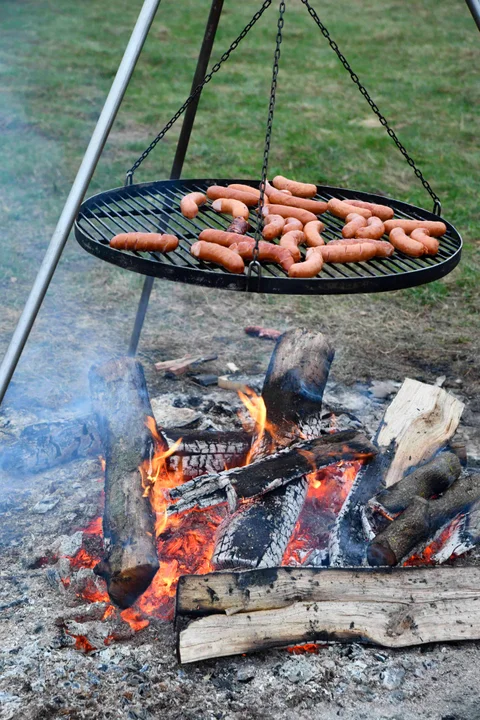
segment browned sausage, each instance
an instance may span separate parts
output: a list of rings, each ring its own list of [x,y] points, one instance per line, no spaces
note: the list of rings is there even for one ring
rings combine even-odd
[[[376,249],[373,243],[366,241],[362,243],[330,243],[322,247],[314,248],[314,252],[320,252],[325,262],[344,263],[366,261],[376,256]]]
[[[300,262],[301,256],[298,245],[305,241],[305,236],[303,232],[298,230],[294,230],[289,232],[282,236],[279,243],[281,247],[285,247],[291,252],[295,262]]]
[[[238,234],[210,228],[207,228],[201,232],[199,236],[199,240],[217,244],[226,247],[228,247],[234,243],[238,242]]]
[[[203,205],[207,200],[206,196],[202,193],[198,192],[193,192],[184,196],[181,201],[180,204],[181,213],[187,218],[191,219],[195,218],[198,213],[199,206]]]
[[[354,213],[361,215],[366,218],[369,218],[372,214],[370,210],[363,208],[359,208],[355,206],[349,204],[336,198],[331,198],[328,202],[328,210],[335,216],[340,218],[345,219],[349,214]]]
[[[226,187],[213,185],[208,188],[206,192],[207,197],[212,200],[216,200],[226,198],[240,201],[249,207],[255,207],[258,203],[258,198],[253,188],[251,193],[246,192]]]
[[[329,246],[340,244],[346,245],[347,244],[359,244],[367,242],[374,245],[376,249],[376,253],[375,257],[390,257],[394,252],[395,248],[390,242],[370,239],[366,240],[359,238],[352,238],[350,239],[334,240],[329,243]]]
[[[312,248],[307,251],[307,258],[305,261],[293,264],[289,270],[289,276],[295,278],[307,278],[314,277],[319,274],[322,269],[324,262],[323,257],[320,253],[313,251],[316,249]]]
[[[166,253],[175,250],[178,246],[179,242],[178,238],[172,235],[167,234],[136,232],[117,234],[111,239],[109,244],[111,248],[136,251],[148,251]]]
[[[258,203],[260,196],[260,190],[256,188],[241,184],[229,184],[228,188],[255,195]]]
[[[244,218],[240,217],[235,217],[227,228],[227,232],[236,233],[234,234],[244,235],[250,229],[250,225]]]
[[[267,240],[272,240],[278,237],[282,234],[283,229],[285,225],[285,220],[281,215],[270,214],[265,217],[264,222],[264,227],[262,232],[262,236]]]
[[[233,273],[239,274],[244,272],[244,263],[239,254],[227,248],[216,244],[203,241],[196,241],[191,247],[190,251],[193,256],[201,260],[219,265],[223,267],[227,270]]]
[[[365,239],[371,239],[378,240],[382,237],[385,232],[385,227],[383,221],[379,217],[373,216],[370,218],[368,218],[366,226],[359,228],[355,234],[355,237]]]
[[[301,221],[304,225],[309,222],[318,220],[312,212],[306,210],[283,204],[269,204],[263,208],[264,215],[273,214],[278,214],[285,218],[294,217]],[[283,201],[290,199],[287,196]]]
[[[303,230],[303,224],[296,218],[290,217],[285,219],[285,224],[281,234],[285,234],[288,232],[296,230]]]
[[[270,262],[280,264],[283,269],[288,271],[291,266],[294,262],[291,252],[287,248],[271,243],[260,241],[258,259],[259,261]],[[247,238],[230,247],[239,254],[244,260],[252,260],[255,243],[254,239]]]
[[[423,244],[409,237],[401,227],[395,227],[390,230],[389,237],[391,243],[394,247],[407,255],[414,257],[419,257],[426,254],[427,250]]]
[[[412,231],[410,237],[415,240],[423,244],[427,250],[427,254],[432,255],[436,255],[438,251],[439,247],[439,242],[437,239],[430,237],[429,231],[419,228]]]
[[[357,231],[367,225],[367,219],[360,215],[356,213],[350,213],[346,218],[347,223],[345,225],[342,230],[342,236],[347,239],[355,237]]]
[[[379,217],[383,221],[390,219],[394,217],[394,210],[390,207],[385,205],[367,202],[365,201],[348,199],[348,203],[356,207],[367,209],[371,211],[372,215]]]
[[[290,180],[283,176],[279,175],[274,177],[272,183],[275,188],[279,190],[289,190],[293,196],[304,198],[313,198],[317,193],[317,189],[316,185],[307,183],[298,182]]]
[[[327,210],[327,203],[323,201],[319,201],[292,196],[287,196],[284,191],[274,190],[268,194],[268,199],[269,203],[276,203],[300,209],[306,210],[316,215],[323,213]]]
[[[447,229],[445,223],[438,221],[427,221],[411,220],[393,219],[385,222],[385,229],[388,234],[391,230],[398,227],[403,229],[408,234],[417,228],[428,229],[432,237],[439,237],[446,233]]]
[[[265,189],[265,193],[268,198],[272,192],[275,193],[277,192],[276,188],[273,187],[267,180],[266,182]],[[288,190],[282,190],[281,192],[285,195],[291,196],[293,194]]]
[[[320,234],[325,228],[325,225],[320,221],[312,221],[304,225],[303,231],[305,235],[305,239],[307,246],[312,247],[320,246],[326,244]]]
[[[212,208],[216,211],[225,214],[229,214],[234,217],[241,217],[248,221],[249,215],[249,210],[246,204],[236,199],[228,198],[222,198],[215,200],[212,204]]]

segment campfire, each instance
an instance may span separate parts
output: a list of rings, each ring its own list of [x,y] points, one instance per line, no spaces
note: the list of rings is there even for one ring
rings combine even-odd
[[[478,623],[472,613],[472,568],[430,569],[471,549],[480,538],[480,477],[465,469],[465,446],[454,438],[464,405],[442,388],[407,379],[389,405],[373,440],[352,413],[321,407],[334,350],[325,335],[295,329],[282,335],[276,342],[261,393],[242,391],[244,429],[220,432],[164,429],[155,422],[140,362],[127,358],[111,361],[90,371],[90,385],[97,430],[88,429],[91,445],[102,450],[105,478],[104,512],[83,531],[83,546],[69,558],[72,568],[91,570],[75,590],[84,600],[98,606],[99,619],[115,626],[102,640],[105,645],[144,629],[153,617],[176,622],[179,658],[184,662],[284,645],[306,647],[322,639],[362,639],[393,647],[436,640],[478,637]],[[92,640],[65,627],[76,639],[77,647],[88,652],[96,647]],[[457,609],[462,619],[456,630],[446,620],[460,597],[466,601]],[[434,628],[426,607],[434,601],[443,606]]]

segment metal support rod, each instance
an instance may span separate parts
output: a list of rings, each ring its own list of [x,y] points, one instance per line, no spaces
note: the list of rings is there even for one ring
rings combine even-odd
[[[480,31],[480,0],[466,0],[467,5],[470,11],[479,31]]]
[[[223,6],[224,0],[212,0],[212,3],[191,87],[191,94],[203,80],[206,74]],[[180,178],[201,95],[201,92],[186,110],[169,179],[176,179]],[[145,318],[154,281],[153,277],[147,276],[144,281],[143,287],[136,315],[128,352],[129,356],[135,356],[137,352],[139,341]]]
[[[128,85],[139,56],[161,0],[145,0],[94,131],[54,232],[26,303],[0,367],[0,404],[3,399],[50,283],[65,246],[79,208],[97,164]]]

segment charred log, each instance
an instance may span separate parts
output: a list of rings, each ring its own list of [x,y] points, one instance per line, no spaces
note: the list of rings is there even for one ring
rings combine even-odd
[[[153,456],[154,440],[146,424],[147,418],[153,416],[147,391],[142,365],[130,358],[121,358],[92,369],[89,376],[92,401],[104,450],[106,464],[105,481],[105,506],[103,524],[107,553],[105,558],[94,570],[106,579],[108,591],[112,601],[122,608],[129,607],[148,587],[159,566],[156,552],[153,516],[149,500],[144,494],[139,466]]]
[[[410,554],[418,544],[431,538],[446,522],[462,512],[467,512],[470,507],[480,499],[480,474],[467,475],[453,483],[440,498],[432,500],[416,497],[401,515],[391,522],[389,526],[375,537],[368,547],[367,556],[368,563],[372,566],[395,565]]]
[[[170,446],[180,438],[181,442],[174,454],[168,458],[168,466],[171,471],[179,471],[186,481],[208,473],[220,472],[227,468],[237,467],[244,464],[252,441],[252,435],[243,431],[198,431],[162,430]]]

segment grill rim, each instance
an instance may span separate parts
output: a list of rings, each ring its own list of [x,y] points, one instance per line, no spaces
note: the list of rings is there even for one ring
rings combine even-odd
[[[254,276],[249,289],[247,275],[234,275],[220,268],[206,265],[199,266],[199,262],[190,257],[186,243],[190,231],[192,242],[196,237],[195,230],[188,231],[188,224],[193,223],[181,215],[179,208],[175,207],[173,220],[178,225],[187,226],[185,234],[177,233],[182,243],[178,250],[165,256],[152,253],[139,254],[114,249],[94,237],[82,224],[95,227],[96,234],[101,235],[89,216],[103,210],[103,215],[96,214],[97,221],[113,216],[113,222],[119,225],[118,232],[129,231],[120,225],[121,201],[140,208],[133,216],[130,211],[125,214],[127,225],[131,223],[132,217],[148,218],[141,210],[143,202],[151,206],[150,225],[152,217],[172,216],[172,212],[161,208],[162,197],[172,204],[176,201],[175,194],[200,190],[204,193],[211,184],[227,185],[235,182],[258,188],[258,180],[212,178],[151,181],[111,189],[97,193],[82,203],[74,227],[76,240],[89,253],[121,268],[141,274],[184,283],[235,290],[277,294],[314,294],[319,295],[385,292],[417,286],[439,279],[450,273],[460,261],[463,242],[460,234],[452,224],[431,212],[408,203],[374,193],[324,185],[317,186],[317,200],[332,197],[359,199],[391,206],[398,215],[412,219],[441,220],[447,225],[447,234],[443,236],[441,252],[446,254],[445,258],[422,258],[423,266],[417,260],[396,252],[391,261],[401,270],[393,273],[381,258],[361,263],[335,264],[329,269],[327,263],[320,277],[304,279],[290,278],[274,265],[266,265],[260,279]],[[200,217],[215,219],[219,227],[226,227],[225,218],[206,208]],[[342,221],[328,214],[327,218],[333,228],[325,231],[327,238],[334,228],[342,227]],[[109,236],[112,230],[103,222]]]

